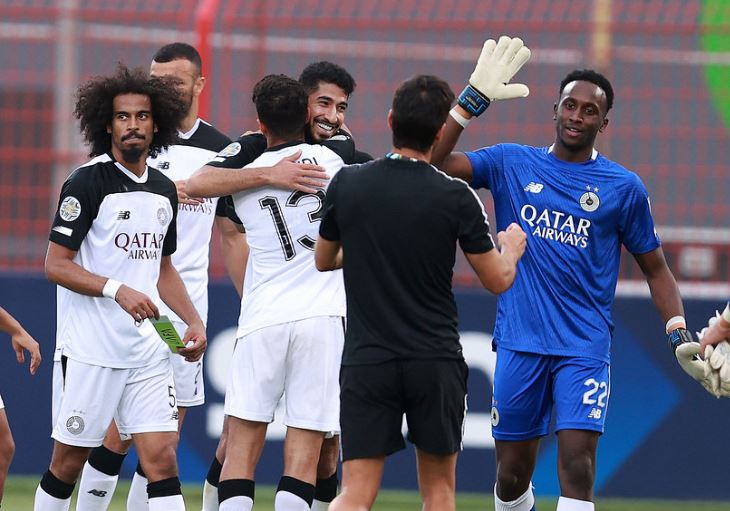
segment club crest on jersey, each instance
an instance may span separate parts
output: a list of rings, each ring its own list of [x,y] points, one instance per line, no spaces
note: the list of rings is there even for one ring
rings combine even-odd
[[[237,155],[241,149],[241,144],[237,142],[233,142],[227,146],[222,150],[218,154],[218,156],[225,157],[229,157]]]
[[[79,416],[70,416],[66,422],[66,426],[68,431],[72,434],[77,435],[81,434],[84,430],[85,426],[83,419]]]
[[[59,214],[61,218],[65,221],[70,222],[76,220],[80,216],[81,212],[81,207],[80,202],[76,198],[72,196],[67,196],[62,202],[59,208]]]
[[[157,214],[157,218],[161,225],[165,226],[169,221],[170,220],[170,216],[167,210],[164,206],[163,206],[158,209]]]
[[[598,190],[598,187],[592,187],[588,185],[586,187],[587,191],[581,195],[579,202],[581,207],[584,211],[591,212],[596,211],[600,204],[600,199],[597,194]]]

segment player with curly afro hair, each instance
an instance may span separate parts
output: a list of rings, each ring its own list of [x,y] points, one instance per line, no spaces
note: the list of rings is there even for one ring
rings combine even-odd
[[[168,78],[150,77],[142,68],[130,69],[120,63],[114,75],[95,77],[79,87],[74,114],[80,121],[80,128],[91,149],[88,156],[94,157],[111,151],[112,141],[109,130],[113,115],[113,99],[121,94],[138,94],[150,97],[151,113],[155,126],[155,132],[149,147],[149,157],[155,157],[159,151],[173,143],[177,137],[177,128],[186,114],[185,104]]]

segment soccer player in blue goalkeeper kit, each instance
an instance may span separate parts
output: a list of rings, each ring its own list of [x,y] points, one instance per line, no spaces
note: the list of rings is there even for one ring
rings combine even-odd
[[[450,174],[467,180],[475,188],[489,188],[495,203],[497,231],[516,221],[527,233],[527,247],[513,287],[499,297],[494,342],[497,358],[493,389],[492,430],[496,442],[497,472],[494,507],[498,511],[529,511],[535,508],[531,483],[540,437],[547,435],[551,416],[555,411],[558,442],[558,472],[561,490],[557,511],[592,511],[597,440],[603,431],[610,393],[609,350],[614,326],[611,311],[618,275],[621,244],[633,254],[646,277],[656,309],[663,320],[678,359],[691,364],[680,345],[690,345],[692,337],[686,329],[680,295],[674,278],[666,262],[653,224],[647,192],[639,176],[600,154],[594,147],[596,136],[606,130],[614,96],[610,81],[593,70],[573,71],[561,81],[553,111],[557,136],[548,148],[502,143],[467,153],[451,152],[464,127],[496,100],[524,97],[530,93],[524,84],[508,84],[531,54],[519,38],[504,37],[486,42],[469,83],[452,110],[443,140],[434,152],[433,163]]]

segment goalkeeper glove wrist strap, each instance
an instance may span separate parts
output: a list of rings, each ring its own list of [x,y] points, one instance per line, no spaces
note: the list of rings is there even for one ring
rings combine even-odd
[[[458,104],[475,117],[483,113],[490,105],[490,100],[476,89],[468,84],[458,97]]]
[[[677,328],[669,333],[668,340],[669,345],[673,352],[675,352],[678,346],[685,343],[693,342],[691,333],[687,329],[683,328]]]

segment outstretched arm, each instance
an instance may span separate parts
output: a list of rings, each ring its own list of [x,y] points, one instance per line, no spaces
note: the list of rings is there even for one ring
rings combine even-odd
[[[456,177],[471,181],[472,175],[471,163],[463,153],[454,153],[453,150],[463,129],[471,122],[472,118],[481,115],[494,100],[509,99],[529,96],[529,89],[523,84],[509,84],[510,80],[529,59],[532,52],[523,44],[522,39],[500,36],[498,43],[491,39],[487,40],[484,44],[475,68],[464,91],[459,96],[458,103],[451,111],[447,119],[445,133],[434,150],[431,161],[435,166]]]
[[[207,165],[199,169],[187,180],[186,191],[190,196],[199,197],[220,197],[233,194],[248,189],[269,186],[290,190],[298,190],[308,193],[316,193],[318,188],[326,187],[326,182],[329,177],[321,166],[295,162],[301,155],[301,150],[289,156],[284,158],[272,167],[248,168],[244,170]]]

